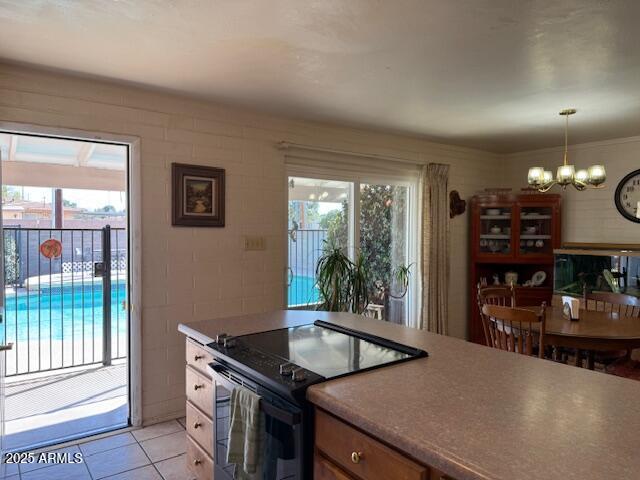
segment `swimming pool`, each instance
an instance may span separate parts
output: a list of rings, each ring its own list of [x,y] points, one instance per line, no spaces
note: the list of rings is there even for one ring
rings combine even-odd
[[[83,285],[76,283],[75,285],[67,284],[42,288],[38,291],[11,293],[5,294],[4,328],[1,333],[5,335],[5,341],[16,343],[38,340],[43,341],[72,340],[90,339],[94,337],[101,339],[102,335],[103,309],[102,287],[100,283]],[[122,302],[126,300],[126,282],[121,281],[112,283],[111,302],[112,337],[127,335],[127,315]]]
[[[314,277],[303,276],[299,275],[294,275],[288,288],[288,306],[312,304],[319,302],[319,294]]]

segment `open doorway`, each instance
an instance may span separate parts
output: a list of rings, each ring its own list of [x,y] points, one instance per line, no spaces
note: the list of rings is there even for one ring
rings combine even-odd
[[[129,145],[6,132],[0,132],[0,149],[2,153],[2,198],[5,298],[1,328],[5,341],[14,345],[5,358],[5,451],[27,450],[123,427],[129,424],[129,398],[128,371],[130,321],[129,308],[129,201],[127,183]]]

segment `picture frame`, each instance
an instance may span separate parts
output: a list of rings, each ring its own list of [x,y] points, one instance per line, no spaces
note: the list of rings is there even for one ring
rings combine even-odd
[[[172,208],[172,226],[200,227],[225,227],[225,170],[213,167],[176,163],[172,163],[172,190],[171,194]]]

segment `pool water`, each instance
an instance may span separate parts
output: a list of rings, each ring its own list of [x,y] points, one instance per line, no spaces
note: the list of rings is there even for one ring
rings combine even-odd
[[[7,342],[22,342],[40,340],[89,340],[93,337],[101,340],[102,336],[103,309],[102,284],[77,284],[47,287],[37,291],[10,293],[5,295],[4,328],[0,333],[4,335]],[[127,335],[127,314],[121,303],[127,298],[125,281],[112,283],[111,300],[112,337]]]
[[[301,305],[316,303],[319,301],[319,294],[314,277],[294,275],[288,289],[288,306]]]

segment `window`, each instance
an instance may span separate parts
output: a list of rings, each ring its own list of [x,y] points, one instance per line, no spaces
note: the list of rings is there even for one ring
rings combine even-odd
[[[369,268],[369,280],[368,290],[370,302],[367,315],[401,324],[407,323],[407,317],[415,312],[414,304],[417,283],[415,227],[417,181],[397,181],[378,179],[367,181],[358,181],[335,178],[316,178],[301,176],[289,176],[288,181],[289,190],[288,205],[288,269],[287,302],[289,308],[314,308],[319,301],[315,278],[316,265],[327,245],[335,245],[347,252],[352,259],[359,253],[363,254]],[[398,280],[397,273],[410,265],[409,286]]]

